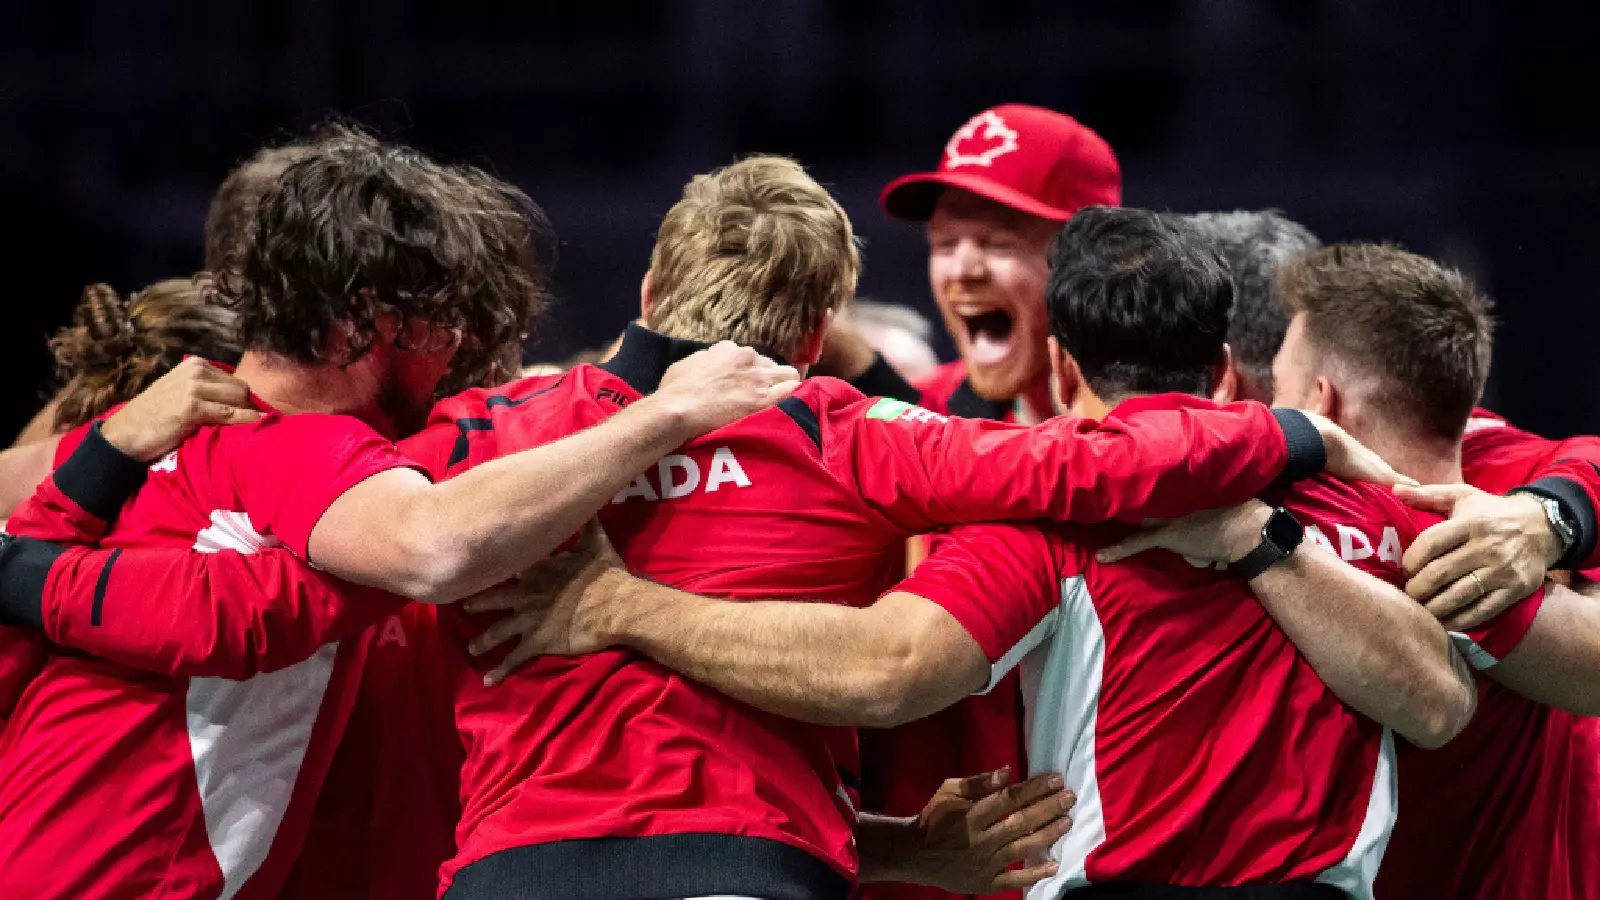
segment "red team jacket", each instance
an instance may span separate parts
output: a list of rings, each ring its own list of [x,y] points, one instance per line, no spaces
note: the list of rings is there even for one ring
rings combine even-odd
[[[1114,882],[1225,886],[1319,881],[1336,886],[1353,898],[1368,898],[1396,810],[1395,749],[1391,733],[1340,703],[1239,579],[1168,552],[1150,553],[1116,565],[1100,565],[1092,553],[1127,529],[991,525],[957,529],[899,589],[937,601],[973,635],[993,664],[992,684],[1021,665],[1033,770],[1061,772],[1078,797],[1073,828],[1055,847],[1060,873],[1033,889],[1036,897],[1052,897],[1089,883]],[[1308,540],[1395,585],[1405,581],[1400,561],[1405,545],[1434,519],[1401,506],[1386,489],[1317,479],[1292,492],[1285,503],[1308,528]],[[1535,595],[1469,638],[1481,659],[1507,653],[1525,633],[1542,595]]]

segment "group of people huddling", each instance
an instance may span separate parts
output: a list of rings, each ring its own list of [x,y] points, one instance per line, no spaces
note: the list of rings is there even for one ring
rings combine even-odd
[[[222,182],[205,227],[205,272],[121,297],[103,284],[86,289],[73,325],[53,339],[62,386],[0,467],[0,895],[7,899],[432,898],[455,900],[930,900],[971,895],[1053,898],[1584,900],[1600,892],[1600,591],[1582,573],[1599,565],[1600,439],[1545,440],[1477,407],[1491,361],[1491,300],[1458,270],[1385,243],[1328,245],[1275,211],[1184,215],[1121,207],[1121,172],[1110,146],[1068,115],[1008,104],[979,113],[951,137],[936,168],[886,186],[883,209],[926,226],[932,293],[962,360],[939,367],[910,320],[850,312],[862,264],[851,220],[794,160],[757,155],[693,178],[661,222],[640,290],[640,315],[612,346],[572,365],[522,370],[522,348],[548,298],[553,232],[537,206],[512,184],[340,124],[256,153]]]

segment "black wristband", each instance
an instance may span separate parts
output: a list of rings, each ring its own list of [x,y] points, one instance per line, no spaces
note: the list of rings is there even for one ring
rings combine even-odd
[[[0,625],[39,629],[43,627],[42,609],[44,592],[50,569],[66,548],[54,543],[0,533]]]
[[[1597,521],[1596,512],[1586,491],[1577,483],[1567,478],[1556,476],[1547,476],[1522,487],[1514,488],[1513,493],[1525,493],[1553,500],[1560,505],[1565,518],[1575,526],[1574,542],[1552,568],[1559,569],[1575,569],[1594,552],[1597,538]]]
[[[1327,451],[1321,435],[1302,411],[1286,408],[1272,408],[1272,412],[1282,430],[1287,446],[1287,462],[1276,484],[1286,486],[1321,473],[1327,464]]]
[[[868,397],[885,397],[915,404],[920,404],[922,392],[914,387],[879,354],[874,353],[872,364],[860,375],[847,382]]]
[[[101,433],[102,422],[95,422],[88,430],[82,442],[54,473],[53,478],[58,489],[86,512],[104,521],[112,521],[122,506],[143,482],[148,470],[146,464],[127,456],[107,441]]]

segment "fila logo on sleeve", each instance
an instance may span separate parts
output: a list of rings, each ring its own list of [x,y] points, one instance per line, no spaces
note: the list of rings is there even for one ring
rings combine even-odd
[[[659,461],[653,474],[647,471],[638,475],[631,484],[613,497],[612,504],[619,504],[637,498],[649,501],[669,500],[684,497],[698,489],[708,493],[717,492],[725,486],[748,488],[753,483],[729,447],[717,447],[704,474],[703,485],[701,464],[691,456],[678,454],[666,456]]]

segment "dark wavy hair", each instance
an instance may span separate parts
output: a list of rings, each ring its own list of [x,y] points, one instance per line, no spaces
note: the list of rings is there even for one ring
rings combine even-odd
[[[1213,244],[1180,217],[1134,208],[1092,206],[1075,213],[1056,237],[1045,296],[1053,335],[1076,362],[1092,390],[1110,403],[1134,393],[1179,392],[1201,395],[1211,389],[1211,377],[1222,353],[1235,305],[1235,288],[1227,268]]]
[[[155,283],[125,299],[105,283],[87,286],[74,313],[73,324],[55,334],[50,340],[60,392],[54,423],[59,432],[88,422],[113,406],[131,399],[189,354],[232,365],[238,362],[237,316],[232,310],[217,303],[208,278],[202,275],[189,279],[173,279]]]
[[[473,166],[440,164],[415,149],[383,141],[357,128],[335,123],[322,126],[304,146],[305,154],[287,166],[259,197],[254,232],[238,251],[228,253],[218,274],[219,291],[240,315],[241,340],[246,349],[275,353],[306,364],[355,361],[372,347],[378,317],[392,313],[405,324],[459,330],[463,339],[441,392],[492,382],[513,357],[520,359],[520,345],[547,300],[555,240],[544,212],[522,191]],[[337,348],[329,340],[342,324],[350,329],[347,344]],[[407,344],[403,327],[397,345],[401,350],[428,349]]]
[[[284,170],[307,154],[307,150],[303,145],[287,144],[261,148],[231,171],[214,194],[204,225],[204,268],[209,271],[219,270],[231,254],[235,256],[242,252],[254,228],[261,196],[274,185]]]

